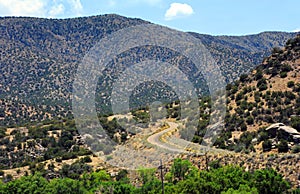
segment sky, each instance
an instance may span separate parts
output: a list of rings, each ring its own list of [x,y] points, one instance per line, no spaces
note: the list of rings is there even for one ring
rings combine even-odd
[[[300,0],[0,0],[0,16],[26,16],[48,18],[69,18],[113,13],[128,17],[140,18],[158,24],[184,31],[191,31],[205,34],[218,35],[242,35],[259,33],[265,31],[284,31],[291,32],[300,31]]]

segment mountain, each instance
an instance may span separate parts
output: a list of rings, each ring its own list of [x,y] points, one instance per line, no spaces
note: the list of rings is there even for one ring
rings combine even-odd
[[[232,82],[239,78],[240,75],[249,73],[255,67],[260,64],[264,57],[268,57],[272,49],[276,47],[283,47],[288,39],[295,37],[296,33],[274,32],[264,32],[257,34],[253,35],[241,36],[213,36],[194,33],[190,33],[194,36],[200,39],[210,52],[220,67],[227,80],[228,83]]]
[[[47,120],[58,117],[72,117],[70,104],[71,104],[72,85],[78,65],[88,50],[98,41],[107,35],[130,26],[150,23],[139,19],[128,18],[117,15],[104,15],[70,19],[49,19],[18,17],[0,17],[0,50],[1,54],[0,63],[0,72],[1,76],[0,83],[0,119],[4,125],[23,123],[29,121],[40,121]],[[227,81],[231,82],[236,79],[240,75],[249,71],[259,64],[262,59],[269,55],[271,48],[283,46],[286,41],[295,35],[294,33],[274,32],[266,32],[255,35],[243,36],[213,36],[191,33],[190,34],[200,39],[210,52],[216,61]],[[138,57],[143,58],[148,57],[147,52],[151,49],[156,48],[144,48],[140,52]],[[177,55],[171,52],[170,56],[162,56],[167,61],[176,59]],[[99,106],[105,105],[102,112],[110,113],[110,110],[106,111],[107,107],[107,102],[99,100]],[[183,67],[188,68],[187,62],[182,59]],[[109,91],[110,86],[105,86],[107,91]],[[167,50],[162,49],[161,55]],[[143,91],[138,95],[144,96]],[[110,96],[109,92],[105,97]],[[147,87],[143,90],[147,91]]]
[[[282,49],[276,48],[272,49],[272,54],[268,57],[248,75],[243,75],[235,82],[227,85],[227,112],[225,124],[226,131],[216,144],[220,147],[232,149],[239,151],[255,151],[255,149],[262,151],[278,150],[280,152],[294,151],[299,150],[300,136],[300,34],[296,38],[290,39]],[[222,139],[224,136],[231,137],[229,141]]]
[[[0,17],[0,76],[0,165],[1,191],[24,192],[19,188],[27,188],[29,184],[31,191],[35,189],[32,185],[44,185],[40,190],[44,189],[46,183],[67,189],[72,186],[71,182],[80,184],[91,189],[111,190],[111,185],[128,187],[127,169],[121,170],[106,163],[92,152],[94,146],[104,152],[111,152],[111,146],[95,143],[87,146],[89,138],[85,138],[78,131],[72,118],[71,105],[72,84],[78,65],[87,51],[103,37],[126,27],[150,23],[139,19],[131,19],[116,15],[103,15],[90,17],[58,20],[54,19]],[[268,32],[246,36],[212,36],[188,32],[192,36],[199,38],[215,59],[227,81],[227,111],[224,130],[215,143],[215,147],[233,150],[220,153],[209,153],[202,156],[182,153],[180,157],[191,160],[201,171],[197,172],[186,160],[177,159],[173,162],[177,169],[170,164],[164,164],[167,170],[165,177],[168,182],[168,188],[172,183],[177,184],[179,189],[188,188],[206,191],[201,185],[207,181],[198,178],[208,177],[210,183],[204,187],[215,188],[214,192],[221,192],[220,188],[224,186],[224,180],[234,180],[240,185],[239,178],[242,171],[247,180],[252,177],[249,184],[260,189],[259,193],[284,191],[290,188],[288,181],[295,189],[299,184],[299,164],[300,156],[296,154],[276,153],[281,152],[300,153],[300,147],[295,138],[299,132],[300,46],[300,36],[295,37],[296,33]],[[146,109],[143,107],[125,115],[103,116],[99,118],[101,124],[111,138],[122,145],[134,147],[139,151],[151,154],[157,148],[142,136],[132,134],[121,128],[115,118],[119,117],[124,120],[149,121],[149,116]],[[184,72],[188,72],[189,62],[176,53],[166,49],[144,46],[123,55],[118,60],[135,56],[134,60],[123,60],[127,63],[140,61],[144,58],[151,58],[149,51],[155,51],[158,56],[151,56],[166,61],[175,61],[181,64]],[[210,99],[205,97],[199,100],[201,116],[198,133],[192,141],[200,142],[209,120]],[[139,176],[150,180],[149,185],[136,182],[137,176],[131,177],[143,193],[150,184],[158,188],[159,182],[154,178],[155,170],[147,172],[142,169]],[[166,111],[175,121],[179,114],[180,105],[175,102],[166,106]],[[137,164],[140,158],[123,152],[119,155],[107,156],[106,160],[124,161],[125,157],[131,157]],[[186,180],[182,177],[174,177],[171,173],[180,171],[184,168],[193,175]],[[144,85],[141,92],[135,95],[142,98],[147,93],[143,90],[155,90],[153,83],[151,86]],[[98,92],[104,89],[106,98],[110,97],[111,85],[100,85]],[[108,69],[105,80],[115,76],[118,70]],[[168,126],[157,123],[159,133]],[[243,167],[242,169],[225,166],[229,164]],[[161,136],[163,142],[168,137],[169,133]],[[261,184],[261,176],[269,178]],[[106,182],[113,179],[119,181],[115,183]],[[74,186],[73,190],[78,191],[79,186]],[[275,168],[279,174],[269,167]],[[109,172],[112,176],[107,175],[105,171]],[[14,181],[12,179],[24,176]],[[150,99],[143,99],[145,103]],[[186,189],[182,193],[189,193]],[[283,178],[288,182],[282,182]],[[200,189],[194,186],[198,184]],[[65,179],[54,179],[58,177]]]

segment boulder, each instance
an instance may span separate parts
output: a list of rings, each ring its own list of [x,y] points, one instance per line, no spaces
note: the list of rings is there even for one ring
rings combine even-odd
[[[282,126],[286,126],[282,123],[277,123],[270,125],[267,129],[266,127],[266,131],[267,131],[269,136],[273,138],[275,138],[277,135],[278,128]]]
[[[300,144],[300,135],[294,135],[293,138],[294,143]]]
[[[300,133],[295,129],[291,127],[287,126],[281,126],[280,125],[279,130],[281,130],[289,134],[296,135],[300,135]]]
[[[271,125],[267,128],[266,129],[267,134],[268,132],[269,137],[273,138],[278,137],[276,138],[284,139],[289,141],[293,141],[295,143],[300,143],[300,133],[295,129],[289,126],[287,126],[282,123],[276,123]]]

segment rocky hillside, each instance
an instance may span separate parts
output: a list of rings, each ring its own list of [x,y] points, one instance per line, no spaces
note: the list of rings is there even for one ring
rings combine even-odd
[[[17,124],[30,121],[40,121],[52,119],[54,117],[72,117],[70,102],[70,98],[72,90],[72,84],[77,67],[84,54],[99,40],[108,34],[112,33],[120,29],[136,25],[149,23],[139,19],[128,18],[116,15],[103,15],[90,17],[56,20],[58,19],[51,19],[4,17],[0,18],[0,50],[1,54],[0,61],[0,118],[2,125]],[[190,33],[195,37],[199,38],[212,54],[225,75],[228,82],[235,80],[238,76],[254,68],[263,58],[269,54],[272,47],[282,47],[288,39],[295,35],[292,33],[269,32],[256,35],[238,37],[228,36],[213,36]],[[149,58],[149,50],[155,50],[158,56],[151,57],[158,58],[168,61],[178,61],[184,66],[188,67],[188,63],[185,59],[181,60],[179,55],[163,49],[158,52],[156,48],[145,48],[139,48],[138,60],[145,58]],[[129,58],[135,53],[126,53]],[[100,106],[106,103],[103,101],[99,100]],[[105,98],[110,95],[109,91],[104,97]],[[163,55],[168,51],[168,56]],[[101,108],[106,110],[106,106]],[[142,96],[142,93],[136,95]],[[107,88],[111,86],[103,86]]]
[[[247,74],[258,65],[259,65],[264,58],[270,55],[272,49],[276,47],[283,47],[285,43],[288,39],[292,38],[296,35],[295,33],[273,32],[264,32],[259,34],[243,36],[213,36],[194,33],[190,33],[195,37],[199,38],[212,54],[214,58],[219,65],[226,78],[228,83],[232,82],[239,78],[240,74]]]
[[[220,137],[217,146],[226,148],[225,147],[239,151],[243,150],[250,151],[260,150],[267,151],[275,151],[284,152],[291,151],[296,153],[299,152],[300,136],[300,34],[298,36],[288,41],[283,49],[274,48],[271,55],[264,60],[259,66],[248,75],[242,75],[239,80],[227,86],[227,111],[225,129],[226,127],[225,136],[231,138],[228,142]]]

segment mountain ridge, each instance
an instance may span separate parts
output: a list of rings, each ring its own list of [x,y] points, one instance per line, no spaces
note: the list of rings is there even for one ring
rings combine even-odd
[[[106,15],[69,19],[46,19],[23,17],[10,17],[0,18],[0,52],[1,56],[0,63],[0,73],[4,76],[0,80],[0,97],[1,101],[0,112],[3,120],[5,124],[17,124],[23,121],[37,121],[50,119],[58,116],[63,117],[67,116],[72,117],[70,104],[71,102],[72,84],[78,64],[86,52],[98,41],[107,35],[124,28],[131,26],[150,23],[141,19],[129,18],[113,14]],[[274,36],[266,37],[272,44],[263,46],[255,50],[255,44],[247,46],[248,41],[241,39],[241,42],[231,43],[232,36],[228,38],[215,36],[203,35],[192,33],[196,38],[200,38],[203,43],[211,53],[226,78],[227,82],[231,82],[238,78],[238,76],[254,68],[264,57],[268,55],[269,51],[274,45],[283,46],[285,41],[294,36],[294,33],[283,33],[277,38]],[[255,39],[258,45],[263,45],[264,37]],[[146,57],[143,52],[140,57]],[[252,35],[255,37],[264,35]],[[236,36],[235,41],[240,39]]]
[[[60,24],[53,21],[49,25],[48,20],[40,20],[42,25],[33,18],[33,23],[36,29],[32,28],[31,23],[22,18],[13,25],[9,23],[5,26],[0,18],[0,33],[9,32],[6,37],[0,36],[0,76],[0,121],[1,169],[8,169],[1,172],[4,180],[9,182],[12,178],[12,174],[16,177],[27,175],[29,171],[33,174],[40,171],[45,177],[52,179],[64,173],[63,177],[73,176],[78,180],[83,168],[90,172],[92,166],[98,170],[103,168],[112,171],[113,167],[108,167],[96,158],[87,147],[77,129],[72,116],[70,101],[72,81],[78,64],[85,52],[93,45],[93,41],[126,27],[145,23],[141,20],[129,19],[112,15],[106,15],[100,21],[99,16],[63,20],[67,23]],[[226,117],[227,124],[225,134],[221,134],[222,139],[217,140],[216,147],[230,149],[240,153],[232,153],[232,155],[217,155],[210,153],[204,157],[184,155],[179,157],[192,160],[200,168],[208,168],[208,161],[215,166],[232,164],[244,167],[251,172],[257,169],[274,167],[296,188],[299,184],[299,155],[295,154],[274,152],[274,148],[270,153],[260,153],[263,142],[270,139],[275,142],[275,138],[269,137],[265,129],[257,129],[251,130],[252,122],[257,123],[253,112],[256,107],[246,101],[259,96],[259,101],[264,101],[263,106],[273,106],[272,94],[267,95],[263,80],[261,84],[256,83],[270,73],[281,78],[281,71],[286,69],[286,78],[292,77],[290,68],[282,67],[282,58],[294,57],[293,52],[289,53],[283,49],[275,48],[271,52],[271,48],[284,45],[287,39],[296,35],[278,32],[247,36],[241,38],[232,36],[228,37],[217,37],[208,35],[190,34],[200,38],[211,53],[227,78],[227,82],[234,82],[227,86],[228,96],[228,113]],[[131,138],[131,134],[125,133],[118,124],[116,119],[109,120],[108,117],[99,117],[101,124],[107,131],[112,138],[119,138],[121,143]],[[201,121],[199,128],[205,128],[204,119],[209,119],[209,99],[202,100]],[[260,95],[250,94],[247,79],[256,76],[254,87],[266,92]],[[146,111],[140,110],[132,113],[134,119],[147,120]],[[270,67],[265,67],[269,72],[256,73],[261,66],[276,65],[279,60],[277,72]],[[283,81],[285,88],[290,91],[299,88],[294,78],[294,84]],[[175,119],[179,105],[175,103],[167,107]],[[259,114],[269,118],[273,110],[264,110],[256,115],[259,121]],[[283,103],[290,103],[295,104],[296,98],[286,102],[286,97],[293,95],[283,93]],[[227,131],[244,132],[238,137],[226,135]],[[104,151],[110,151],[111,147],[97,143],[93,146],[98,146]],[[287,145],[271,143],[271,147],[277,146],[285,149]],[[254,139],[261,142],[258,146],[251,145]],[[235,111],[240,114],[238,119],[233,119]],[[22,127],[11,128],[7,125],[22,125]],[[256,68],[250,76],[244,74]],[[142,150],[153,147],[137,147]],[[240,103],[234,102],[237,98],[241,98]],[[296,43],[291,39],[287,45]],[[284,111],[288,115],[290,108]],[[142,52],[141,57],[148,56]],[[169,60],[177,60],[175,56]],[[267,88],[271,88],[270,84],[268,82]],[[233,89],[236,83],[238,89]],[[248,125],[242,125],[241,120]],[[197,143],[201,139],[195,139]],[[77,162],[74,158],[80,158]]]

